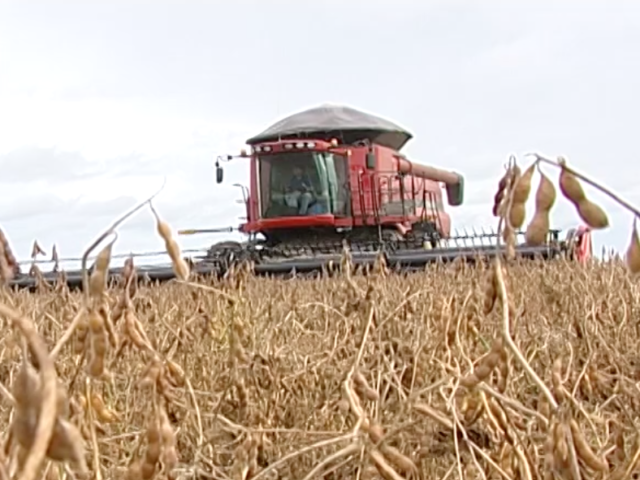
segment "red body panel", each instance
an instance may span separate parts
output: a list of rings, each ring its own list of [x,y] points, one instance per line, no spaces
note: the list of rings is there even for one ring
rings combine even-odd
[[[341,216],[329,214],[260,219],[260,184],[257,154],[253,153],[250,160],[250,193],[247,205],[247,221],[239,229],[246,233],[256,233],[273,229],[315,227],[349,227],[387,225],[403,231],[411,229],[414,223],[426,220],[432,220],[443,237],[449,236],[451,227],[450,216],[444,211],[443,190],[439,182],[447,184],[457,180],[455,174],[434,168],[414,164],[394,150],[377,145],[367,146],[347,146],[335,148],[328,142],[311,139],[299,139],[265,143],[256,147],[267,147],[273,153],[286,151],[283,146],[288,143],[315,142],[314,151],[330,151],[343,153],[347,160],[348,183],[350,204],[347,209],[352,215]],[[370,151],[376,154],[375,168],[367,169],[367,155]]]
[[[585,226],[581,226],[577,229],[576,233],[578,240],[576,247],[575,255],[578,261],[582,264],[586,264],[593,255],[593,250],[592,243],[591,232],[589,228]]]

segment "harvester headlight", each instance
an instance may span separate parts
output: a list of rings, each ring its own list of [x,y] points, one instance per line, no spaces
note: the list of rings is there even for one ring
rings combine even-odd
[[[262,149],[264,152],[268,152],[272,151],[272,147],[267,145],[267,146],[262,147]]]
[[[315,142],[307,142],[307,145],[306,143],[307,148],[315,148],[316,144]]]
[[[330,143],[333,147],[337,147],[338,145],[338,140],[334,138],[332,139],[331,139]]]
[[[256,152],[260,152],[262,151],[262,147],[258,146],[256,146],[255,148],[254,146],[254,151]]]
[[[288,144],[284,144],[284,148],[285,150],[289,150],[293,149],[294,145],[290,143],[286,143]]]
[[[305,148],[305,143],[303,142],[299,142],[297,143],[296,144],[296,148],[301,149]]]

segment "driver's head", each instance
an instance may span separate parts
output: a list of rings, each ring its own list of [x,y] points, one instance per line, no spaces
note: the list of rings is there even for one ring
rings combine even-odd
[[[296,177],[301,177],[302,175],[302,170],[301,168],[296,166],[296,167],[293,168],[293,175]]]

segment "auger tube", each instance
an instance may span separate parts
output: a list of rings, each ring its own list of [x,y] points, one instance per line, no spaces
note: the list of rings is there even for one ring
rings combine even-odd
[[[446,187],[448,202],[450,206],[459,206],[463,204],[464,188],[464,177],[460,174],[431,166],[414,163],[403,157],[398,157],[398,171],[403,174],[412,175],[419,178],[427,179],[443,183]]]
[[[400,173],[412,175],[419,178],[423,178],[441,182],[448,186],[453,186],[459,184],[461,180],[461,175],[457,173],[437,168],[436,167],[413,163],[405,158],[399,158],[398,163],[398,169]]]

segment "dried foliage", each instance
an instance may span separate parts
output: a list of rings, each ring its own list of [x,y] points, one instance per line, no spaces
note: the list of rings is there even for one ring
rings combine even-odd
[[[5,281],[11,280],[14,276],[20,272],[19,266],[10,246],[7,238],[2,230],[0,228],[0,285]]]
[[[118,220],[98,238],[83,259],[111,235],[114,239],[102,248],[92,269],[85,271],[84,292],[70,292],[65,285],[43,286],[38,294],[0,290],[0,326],[6,334],[0,340],[0,422],[3,445],[0,455],[0,479],[268,479],[354,478],[371,479],[624,479],[640,475],[639,391],[640,297],[634,273],[640,269],[636,225],[626,260],[580,264],[562,258],[543,263],[500,257],[489,264],[432,265],[423,273],[391,274],[381,261],[367,277],[354,273],[348,250],[343,256],[339,275],[311,280],[255,279],[246,267],[235,268],[225,279],[193,282],[169,227],[152,208],[158,231],[169,251],[178,280],[164,285],[138,285],[135,265],[128,259],[120,279],[111,285],[106,277],[117,225],[147,204],[149,199]],[[560,191],[593,228],[606,224],[596,205],[587,201],[578,178],[565,164],[539,158],[522,173],[512,161],[500,183],[494,207],[508,247],[513,229],[523,225],[535,168],[548,161],[560,169]],[[546,234],[557,191],[548,176],[541,175],[528,237],[532,242]]]
[[[47,453],[48,460],[66,460],[78,479],[82,461],[108,478],[303,478],[316,469],[320,477],[333,470],[333,478],[351,478],[358,472],[368,478],[441,478],[451,469],[470,478],[543,478],[553,470],[569,479],[574,468],[585,478],[611,478],[633,468],[638,456],[637,413],[640,409],[637,354],[640,332],[633,319],[640,314],[640,295],[622,264],[581,266],[561,260],[544,264],[514,263],[503,271],[508,296],[509,334],[525,359],[551,392],[555,410],[503,338],[503,306],[499,293],[492,308],[485,308],[487,286],[496,282],[496,269],[453,264],[410,275],[337,276],[308,282],[234,277],[193,287],[182,283],[139,287],[116,324],[117,347],[105,349],[103,377],[83,368],[82,357],[95,355],[92,341],[79,350],[76,337],[57,353],[58,391],[68,397],[68,417],[60,405],[57,424],[77,428],[83,441],[69,442],[64,454]],[[84,306],[81,294],[48,292],[35,296],[21,292],[2,299],[38,322],[38,331],[52,349]],[[36,368],[26,367],[19,343],[8,334],[2,339],[1,380],[17,405],[12,414],[6,399],[0,424],[6,433],[20,427],[21,412],[38,405]],[[28,446],[29,436],[15,434],[17,442],[7,443],[7,471],[13,472],[20,464],[15,443]],[[112,312],[128,293],[125,282],[105,292]],[[98,316],[89,320],[88,339],[93,333]],[[36,417],[29,415],[26,422],[32,428]],[[57,462],[49,468],[63,472]],[[78,458],[78,442],[85,455]]]

